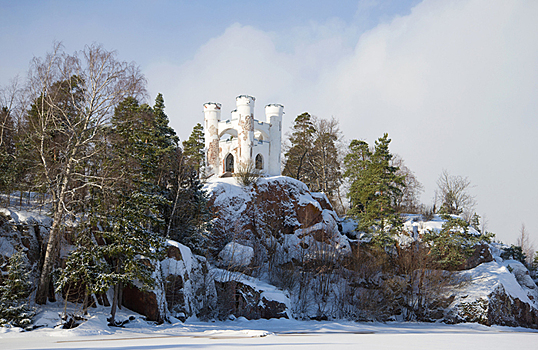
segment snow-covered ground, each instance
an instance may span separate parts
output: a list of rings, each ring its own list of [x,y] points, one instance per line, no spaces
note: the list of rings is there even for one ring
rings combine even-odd
[[[462,324],[454,325],[419,323],[360,323],[345,321],[322,322],[279,319],[250,321],[241,318],[224,322],[202,322],[194,320],[158,325],[144,321],[140,316],[125,309],[120,311],[119,318],[127,319],[131,315],[135,315],[136,319],[125,325],[125,328],[111,328],[107,326],[105,309],[91,310],[92,316],[84,323],[78,327],[70,330],[51,328],[54,324],[59,308],[49,308],[38,315],[41,323],[48,323],[48,327],[43,327],[30,332],[20,332],[16,329],[0,328],[0,349],[126,349],[130,350],[163,349],[226,349],[247,348],[258,346],[263,348],[328,349],[336,345],[338,350],[345,349],[489,349],[514,349],[521,350],[538,348],[538,332],[523,328],[489,327],[476,324]]]

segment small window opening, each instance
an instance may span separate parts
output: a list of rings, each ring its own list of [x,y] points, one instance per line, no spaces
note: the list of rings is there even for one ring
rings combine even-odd
[[[255,168],[259,170],[262,170],[263,168],[263,158],[261,154],[259,154],[256,156],[255,163]]]

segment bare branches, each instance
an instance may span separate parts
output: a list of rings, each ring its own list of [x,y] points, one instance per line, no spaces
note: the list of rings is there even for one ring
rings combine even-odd
[[[27,125],[35,147],[39,155],[39,160],[44,176],[44,184],[53,197],[53,223],[36,300],[39,304],[45,302],[53,263],[57,254],[59,238],[58,231],[64,215],[70,212],[77,202],[77,195],[91,187],[102,188],[105,181],[103,174],[96,175],[80,168],[97,166],[97,159],[105,148],[106,140],[104,132],[117,105],[128,96],[139,97],[145,95],[145,79],[136,64],[118,61],[114,51],[106,51],[101,45],[93,44],[72,55],[64,53],[61,43],[55,43],[52,52],[46,55],[44,59],[34,57],[28,76],[28,92],[33,103],[27,117]]]
[[[418,180],[412,170],[407,167],[403,159],[399,155],[395,154],[391,161],[391,166],[397,167],[399,169],[396,174],[403,177],[404,186],[402,188],[402,196],[397,198],[396,203],[397,211],[403,213],[418,213],[421,207],[420,200],[420,196],[423,191],[423,185]]]
[[[529,266],[531,265],[534,259],[534,246],[532,242],[530,240],[530,236],[528,231],[524,223],[521,224],[521,225],[519,237],[518,236],[516,245],[520,247],[521,247],[522,251],[525,255],[526,257],[526,261]]]
[[[436,193],[441,205],[440,211],[446,214],[463,215],[467,222],[471,218],[476,202],[474,197],[468,191],[471,186],[470,180],[466,177],[450,175],[447,170],[443,170],[437,182],[438,188],[438,193]]]

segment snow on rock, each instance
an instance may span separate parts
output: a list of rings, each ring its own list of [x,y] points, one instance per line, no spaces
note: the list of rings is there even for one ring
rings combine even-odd
[[[211,272],[216,284],[221,318],[226,318],[231,315],[236,318],[243,317],[247,319],[291,318],[290,305],[290,299],[287,293],[271,285],[253,277],[237,272],[214,268]]]
[[[305,184],[300,181],[283,176],[260,178],[255,185],[240,187],[234,178],[213,178],[205,187],[211,197],[209,203],[217,217],[214,222],[215,232],[213,236],[214,244],[219,252],[231,241],[245,246],[254,247],[253,251],[257,253],[257,246],[263,251],[264,247],[277,245],[279,263],[285,263],[303,257],[314,257],[320,251],[337,255],[350,253],[351,249],[347,237],[343,235],[341,221],[332,208],[325,194],[310,192]],[[269,254],[268,251],[260,254]]]
[[[508,260],[501,263],[494,261],[482,264],[470,270],[459,272],[463,283],[456,291],[454,299],[446,313],[446,322],[477,322],[489,325],[495,324],[499,325],[520,326],[538,328],[538,291],[535,285],[531,285],[530,280],[524,277],[528,275],[528,270],[519,262],[512,260]]]
[[[37,266],[43,245],[48,239],[48,232],[53,221],[39,210],[34,211],[20,210],[12,208],[0,208],[0,265],[6,262],[13,253],[22,250],[26,255],[31,266]]]
[[[424,220],[422,215],[416,214],[408,214],[403,216],[405,220],[403,226],[404,231],[408,232],[412,237],[416,239],[429,231],[439,232],[446,221],[438,215],[434,215],[430,220]]]
[[[40,225],[46,227],[50,227],[52,223],[52,219],[40,211],[32,211],[20,210],[5,208],[0,208],[0,215],[2,216],[12,223],[18,225]]]
[[[219,254],[220,261],[221,265],[230,268],[244,268],[250,265],[254,257],[254,251],[252,247],[247,246],[234,242],[229,242]]]
[[[132,310],[146,316],[148,320],[159,321],[165,320],[169,315],[180,320],[184,320],[190,316],[209,317],[208,310],[215,309],[216,295],[214,282],[209,274],[209,269],[205,258],[193,254],[189,248],[175,241],[167,240],[166,257],[157,264],[153,263],[155,271],[154,276],[157,282],[153,290],[144,292],[135,287],[127,288],[124,292],[123,304]]]
[[[55,310],[45,310],[40,313],[37,316],[34,320],[33,324],[37,327],[44,327],[53,328],[59,325],[61,325],[61,316],[59,311]]]

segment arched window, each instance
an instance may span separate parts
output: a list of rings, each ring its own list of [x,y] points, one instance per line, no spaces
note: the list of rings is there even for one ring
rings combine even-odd
[[[233,173],[234,171],[234,158],[232,154],[228,154],[228,155],[225,160],[225,172],[229,172]]]
[[[259,170],[262,170],[263,168],[263,156],[260,154],[258,154],[255,159],[255,168]]]

